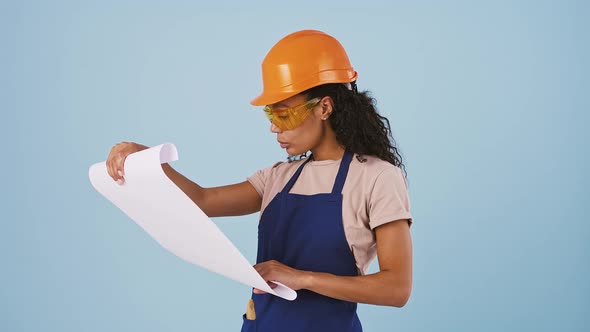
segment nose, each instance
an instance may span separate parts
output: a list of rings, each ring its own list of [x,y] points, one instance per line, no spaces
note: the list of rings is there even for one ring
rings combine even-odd
[[[282,130],[278,127],[272,122],[271,121],[270,131],[273,133],[277,134],[282,132]]]

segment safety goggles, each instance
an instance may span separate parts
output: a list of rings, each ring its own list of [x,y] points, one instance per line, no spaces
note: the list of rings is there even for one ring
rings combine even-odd
[[[272,109],[271,107],[267,105],[263,109],[268,119],[279,128],[282,130],[290,130],[299,126],[308,116],[311,110],[320,102],[321,98],[314,98],[302,104],[293,107],[287,108]]]

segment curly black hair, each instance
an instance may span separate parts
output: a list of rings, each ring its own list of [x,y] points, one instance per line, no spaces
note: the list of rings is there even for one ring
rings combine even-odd
[[[389,120],[377,112],[375,99],[371,97],[369,91],[358,92],[355,82],[352,82],[350,87],[341,83],[320,85],[307,90],[302,93],[310,99],[330,96],[334,103],[334,109],[329,119],[331,125],[336,135],[337,141],[348,150],[359,155],[369,155],[377,157],[401,168],[406,176],[407,175],[400,152],[392,135]]]

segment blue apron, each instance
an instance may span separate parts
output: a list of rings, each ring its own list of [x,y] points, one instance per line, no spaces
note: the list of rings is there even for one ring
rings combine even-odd
[[[305,165],[311,158],[303,162],[282,190],[273,199],[263,212],[259,225],[257,263],[274,260],[296,269],[317,272],[324,272],[342,276],[357,276],[356,262],[345,237],[342,218],[342,189],[345,182],[352,157],[352,153],[346,152],[343,157],[336,178],[332,192],[312,195],[293,194],[289,193]],[[289,301],[270,294],[251,294],[255,304],[256,320],[243,319],[242,332],[269,332],[273,331],[290,332],[315,331],[361,332],[362,328],[356,312],[357,304],[324,296],[308,290],[299,290],[297,300]]]

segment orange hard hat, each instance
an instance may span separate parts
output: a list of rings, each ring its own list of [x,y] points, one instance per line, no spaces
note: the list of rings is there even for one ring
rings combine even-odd
[[[355,81],[358,75],[351,65],[348,57],[342,45],[333,37],[323,32],[314,30],[302,30],[288,35],[276,43],[267,54],[262,63],[263,92],[251,101],[251,105],[258,106],[273,104],[316,86],[329,83],[349,83]]]

